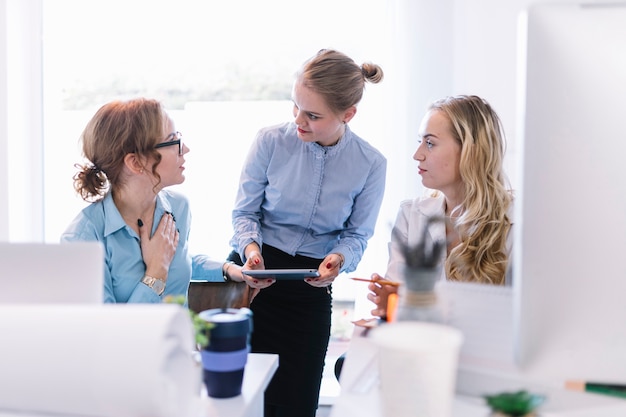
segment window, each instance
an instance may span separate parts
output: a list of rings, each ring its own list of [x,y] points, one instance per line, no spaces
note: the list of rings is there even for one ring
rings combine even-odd
[[[232,233],[230,217],[242,162],[258,128],[291,119],[291,87],[294,73],[304,61],[322,48],[335,48],[348,54],[358,63],[374,61],[386,70],[388,29],[385,19],[386,6],[384,0],[321,0],[311,4],[299,4],[288,0],[250,1],[207,2],[194,0],[115,0],[88,2],[77,0],[44,1],[44,77],[45,241],[55,241],[85,203],[75,193],[72,187],[74,164],[81,161],[79,138],[83,128],[96,109],[112,99],[145,96],[161,100],[169,110],[191,151],[187,156],[186,182],[179,187],[191,200],[193,226],[190,244],[193,251],[221,259],[230,251],[228,243]],[[352,129],[385,153],[383,98],[392,85],[384,82],[367,88],[357,116],[351,123]],[[366,276],[375,271],[384,272],[387,256],[386,243],[397,205],[392,201],[390,213],[381,212],[378,234],[372,239],[360,268]],[[346,287],[335,285],[335,298],[354,299],[354,290],[365,286],[343,280]]]

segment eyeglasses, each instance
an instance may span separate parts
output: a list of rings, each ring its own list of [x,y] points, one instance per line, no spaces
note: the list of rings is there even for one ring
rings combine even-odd
[[[179,149],[178,151],[179,155],[183,155],[183,147],[184,147],[181,133],[177,131],[169,134],[166,138],[165,141],[158,144],[153,147],[156,149],[176,145],[178,145]]]

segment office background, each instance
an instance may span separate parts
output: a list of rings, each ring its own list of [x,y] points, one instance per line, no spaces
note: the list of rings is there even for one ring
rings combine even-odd
[[[73,79],[85,77],[84,85],[104,74],[123,74],[135,88],[134,95],[149,95],[165,101],[192,150],[187,159],[187,181],[180,187],[191,199],[195,222],[190,242],[195,250],[221,258],[225,254],[230,233],[230,212],[243,156],[258,127],[291,119],[289,97],[265,94],[269,99],[225,97],[221,100],[201,101],[191,95],[188,103],[170,91],[150,90],[150,79],[159,76],[174,85],[186,77],[196,76],[203,85],[221,80],[209,69],[241,65],[248,75],[230,74],[249,90],[254,89],[254,80],[266,83],[273,76],[290,86],[293,71],[319,48],[331,47],[344,51],[359,63],[370,59],[383,67],[387,78],[379,85],[368,85],[351,128],[380,149],[388,159],[387,187],[376,233],[355,276],[385,271],[389,233],[400,201],[420,194],[422,189],[412,156],[417,144],[416,131],[428,102],[450,94],[477,94],[487,99],[501,115],[508,140],[506,167],[514,189],[518,176],[514,162],[517,136],[517,36],[519,15],[531,0],[438,0],[342,0],[311,3],[275,0],[262,3],[242,0],[232,2],[160,0],[156,1],[0,0],[0,88],[0,209],[0,241],[54,241],[83,204],[72,191],[71,176],[81,153],[76,143],[83,125],[99,105],[118,96],[100,96],[90,100],[70,99]],[[263,65],[275,71],[258,72]],[[223,32],[210,32],[216,26]]]

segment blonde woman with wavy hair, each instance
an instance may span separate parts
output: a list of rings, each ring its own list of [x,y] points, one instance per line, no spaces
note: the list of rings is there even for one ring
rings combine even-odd
[[[404,258],[399,248],[403,245],[414,245],[424,236],[432,241],[447,240],[447,249],[441,255],[443,279],[498,285],[511,285],[511,267],[509,259],[511,253],[512,195],[503,167],[505,140],[500,118],[486,100],[476,96],[453,96],[439,100],[431,104],[419,127],[420,143],[413,157],[418,163],[418,172],[422,179],[422,183],[428,190],[427,196],[401,202],[390,246],[390,256],[385,279],[403,281]],[[397,287],[372,283],[369,287],[368,299],[378,305],[371,313],[382,317],[386,314],[387,298]],[[428,218],[445,216],[446,223],[428,222]],[[375,272],[372,277],[375,281],[383,278]]]

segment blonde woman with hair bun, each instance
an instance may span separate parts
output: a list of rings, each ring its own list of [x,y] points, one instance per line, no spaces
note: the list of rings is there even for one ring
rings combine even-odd
[[[268,269],[284,269],[301,268],[318,270],[320,277],[294,281],[274,280],[245,280],[257,291],[251,303],[254,330],[251,341],[252,352],[279,353],[279,367],[265,393],[265,416],[314,417],[318,403],[321,379],[330,335],[332,304],[332,284],[341,272],[350,272],[355,270],[372,235],[383,198],[386,172],[386,159],[380,152],[350,129],[349,123],[355,116],[367,82],[378,83],[383,79],[382,68],[372,63],[358,64],[341,52],[324,49],[308,60],[297,73],[292,92],[293,121],[261,129],[250,149],[242,171],[233,216],[234,235],[231,241],[234,251],[231,258],[240,264],[243,260]]]

